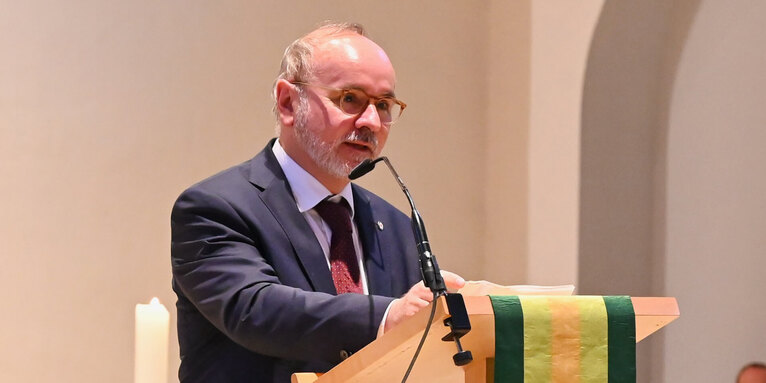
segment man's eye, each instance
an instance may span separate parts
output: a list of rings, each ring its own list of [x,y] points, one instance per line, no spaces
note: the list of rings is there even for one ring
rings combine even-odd
[[[393,102],[392,100],[384,99],[380,99],[382,100],[378,100],[376,104],[376,108],[379,110],[386,111],[390,110],[392,107]]]
[[[349,92],[347,92],[342,96],[342,100],[344,103],[351,104],[359,104],[361,99],[359,96],[353,93]]]

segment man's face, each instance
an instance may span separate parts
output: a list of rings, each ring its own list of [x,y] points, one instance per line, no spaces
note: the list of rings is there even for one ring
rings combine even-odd
[[[323,175],[345,179],[351,170],[365,159],[377,157],[385,144],[390,127],[382,124],[374,106],[369,106],[360,115],[349,115],[340,110],[338,105],[341,92],[321,88],[314,86],[303,86],[302,95],[295,113],[295,119],[293,127],[296,141],[303,151],[313,161],[317,171],[325,174],[313,174],[319,178]],[[395,76],[393,68],[383,50],[370,40],[356,34],[349,34],[333,38],[317,46],[314,52],[314,76],[306,82],[324,87],[343,89],[359,88],[371,96],[393,95]]]

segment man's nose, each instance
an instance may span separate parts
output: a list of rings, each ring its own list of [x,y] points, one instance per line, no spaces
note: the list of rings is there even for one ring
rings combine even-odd
[[[366,127],[372,131],[376,132],[382,128],[382,124],[379,113],[376,108],[373,104],[369,104],[361,114],[356,121],[356,126],[359,130],[359,128]]]

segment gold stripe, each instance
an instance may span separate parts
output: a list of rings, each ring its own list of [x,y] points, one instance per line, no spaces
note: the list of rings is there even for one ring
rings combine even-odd
[[[551,350],[551,381],[558,383],[580,383],[580,320],[579,306],[576,300],[571,297],[550,297],[548,301],[550,306],[552,331]]]

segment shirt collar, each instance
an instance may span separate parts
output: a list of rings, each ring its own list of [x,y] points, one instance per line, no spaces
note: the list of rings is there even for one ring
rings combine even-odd
[[[353,194],[350,181],[338,195],[340,197],[336,197],[323,185],[309,173],[305,170],[287,154],[281,145],[278,138],[273,145],[272,150],[289,183],[299,211],[303,213],[314,208],[317,204],[328,197],[336,203],[341,197],[345,198],[351,209],[351,216],[353,219],[354,213],[354,207]]]

